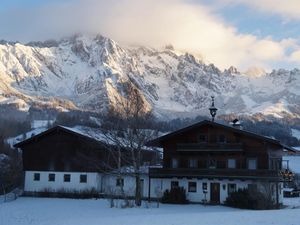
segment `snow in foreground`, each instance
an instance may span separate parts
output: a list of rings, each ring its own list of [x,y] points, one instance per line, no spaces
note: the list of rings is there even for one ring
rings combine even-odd
[[[233,209],[221,206],[183,205],[185,206],[173,205],[163,205],[159,208],[135,208],[131,209],[109,208],[109,203],[105,200],[83,200],[61,199],[33,198],[28,198],[22,197],[15,201],[6,203],[0,203],[0,225],[95,225],[145,225],[149,224],[174,225],[201,225],[199,224],[214,225],[218,224],[227,225],[252,225],[256,224],[273,225],[295,225],[299,224],[300,218],[300,198],[287,199],[286,203],[290,207],[280,210],[258,211]]]

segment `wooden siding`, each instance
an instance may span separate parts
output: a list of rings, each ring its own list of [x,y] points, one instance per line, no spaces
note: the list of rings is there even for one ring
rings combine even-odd
[[[216,169],[227,169],[228,167],[227,163],[229,159],[236,159],[236,170],[232,170],[228,169],[229,173],[233,175],[239,170],[248,170],[248,159],[256,159],[257,165],[257,170],[269,170],[269,158],[270,152],[281,152],[282,149],[277,145],[269,142],[262,138],[260,139],[237,132],[231,129],[227,129],[224,127],[214,126],[210,124],[205,124],[201,126],[166,139],[161,141],[164,150],[163,157],[163,168],[161,172],[165,169],[171,169],[172,165],[171,163],[173,158],[178,160],[178,168],[172,169],[178,172],[181,169],[187,169],[194,170],[189,167],[189,160],[192,159],[197,161],[197,169],[203,169],[201,174],[208,172],[209,164],[212,160],[216,163]],[[199,135],[206,135],[206,142],[199,142]],[[220,135],[225,136],[226,141],[221,143],[219,140]],[[215,172],[219,172],[221,170],[215,170]],[[259,176],[261,174],[255,174]]]

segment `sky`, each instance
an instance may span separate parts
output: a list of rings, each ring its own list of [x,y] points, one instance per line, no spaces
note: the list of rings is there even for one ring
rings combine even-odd
[[[268,70],[281,68],[292,69],[296,67],[300,68],[300,0],[154,0],[24,0],[0,0],[0,39],[12,41],[20,41],[24,43],[35,40],[58,39],[75,33],[100,34],[107,36],[122,44],[138,44],[159,48],[171,43],[177,49],[190,52],[201,56],[206,62],[213,63],[222,69],[227,68],[232,65],[242,70],[252,67],[262,67]]]

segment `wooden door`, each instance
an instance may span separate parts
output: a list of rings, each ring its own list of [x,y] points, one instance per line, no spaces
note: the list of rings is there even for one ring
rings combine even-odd
[[[220,202],[220,184],[218,183],[211,183],[210,186],[210,202],[214,204],[219,204]]]

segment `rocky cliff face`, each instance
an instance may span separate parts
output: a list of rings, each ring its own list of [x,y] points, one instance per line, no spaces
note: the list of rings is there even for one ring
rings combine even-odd
[[[78,109],[99,112],[104,112],[113,107],[119,107],[126,99],[130,90],[137,89],[140,96],[145,102],[145,109],[154,111],[160,117],[192,116],[207,113],[211,95],[216,96],[216,104],[222,113],[233,113],[254,114],[260,112],[264,114],[271,114],[277,117],[289,116],[294,117],[300,117],[300,72],[297,68],[291,71],[279,70],[264,74],[262,70],[258,69],[243,74],[233,67],[222,71],[212,64],[208,65],[193,55],[176,51],[170,46],[160,50],[143,47],[134,47],[122,46],[110,39],[99,35],[95,37],[78,35],[58,41],[53,41],[25,44],[0,42],[0,104],[15,104],[18,109],[25,111],[33,104],[45,105],[63,110]],[[250,75],[258,72],[259,76]]]

